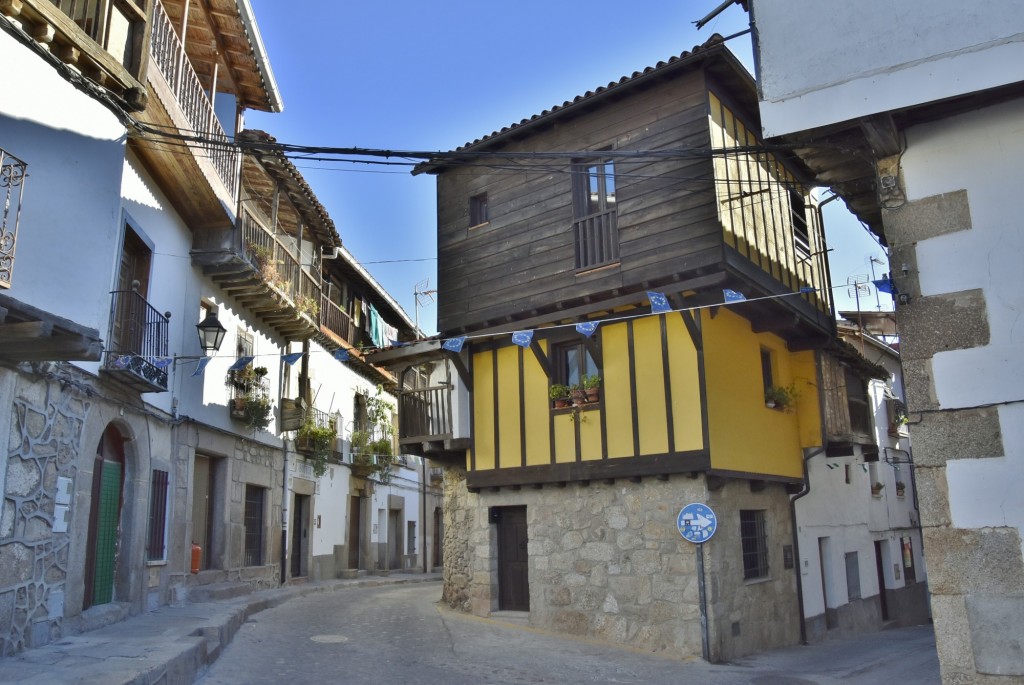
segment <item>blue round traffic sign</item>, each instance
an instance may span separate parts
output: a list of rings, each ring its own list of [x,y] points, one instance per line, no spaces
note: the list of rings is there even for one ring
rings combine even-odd
[[[681,536],[692,543],[701,544],[710,539],[715,533],[717,526],[717,518],[714,512],[708,506],[698,503],[691,503],[682,508],[677,519],[677,527]]]

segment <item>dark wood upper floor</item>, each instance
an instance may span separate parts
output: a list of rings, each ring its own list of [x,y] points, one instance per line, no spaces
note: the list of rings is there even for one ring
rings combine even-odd
[[[758,330],[771,330],[798,344],[819,345],[832,334],[831,305],[820,223],[797,169],[769,152],[750,152],[757,144],[756,99],[751,78],[720,43],[699,49],[459,149],[465,155],[419,167],[438,176],[438,240],[439,328],[443,334],[507,330],[593,315],[646,301],[645,290],[661,290],[689,305],[722,302],[724,288],[739,290],[749,299],[773,295],[777,298],[737,306]]]

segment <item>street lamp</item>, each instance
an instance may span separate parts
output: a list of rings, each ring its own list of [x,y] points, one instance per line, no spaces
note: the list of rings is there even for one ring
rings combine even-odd
[[[205,353],[214,352],[218,351],[226,334],[226,330],[219,321],[214,310],[208,310],[207,314],[203,321],[196,325],[201,347]]]

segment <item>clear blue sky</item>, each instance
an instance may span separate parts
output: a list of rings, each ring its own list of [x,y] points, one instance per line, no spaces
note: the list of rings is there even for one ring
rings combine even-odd
[[[264,129],[280,141],[294,144],[414,150],[449,150],[705,42],[713,32],[729,35],[747,28],[747,14],[735,5],[698,33],[692,23],[718,5],[718,1],[645,0],[631,5],[612,0],[524,0],[513,4],[462,0],[367,2],[351,0],[311,1],[251,0],[285,105],[282,114],[248,113],[247,127]],[[332,164],[294,160],[334,220],[346,246],[414,318],[413,291],[416,284],[430,278],[430,288],[436,287],[436,260],[375,263],[384,260],[426,260],[436,256],[435,178],[410,175],[406,168]],[[873,244],[848,213],[828,213],[829,244],[849,259],[833,267],[833,283],[845,283],[848,275],[870,273],[867,260]],[[428,334],[435,332],[435,305],[420,308],[420,326]],[[748,35],[728,43],[749,68],[751,61]]]

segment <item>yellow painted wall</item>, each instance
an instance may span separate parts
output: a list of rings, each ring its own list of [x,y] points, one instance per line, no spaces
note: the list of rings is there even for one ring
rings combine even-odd
[[[802,478],[802,447],[820,443],[820,438],[811,437],[816,425],[820,436],[820,418],[817,406],[817,382],[812,352],[790,353],[782,339],[770,333],[754,334],[748,321],[722,307],[713,319],[708,312],[702,312],[711,460],[712,468],[732,471]],[[785,412],[765,407],[760,354],[762,348],[773,350],[775,385],[795,384],[801,395],[795,411]]]
[[[495,468],[494,423],[494,403],[495,399],[493,378],[494,360],[493,351],[474,354],[472,368],[474,389],[473,393],[474,447],[475,466],[477,470],[491,469]]]
[[[477,470],[520,467],[525,439],[526,466],[576,462],[578,450],[581,461],[628,458],[634,455],[634,435],[639,436],[640,456],[669,453],[668,416],[672,415],[675,452],[703,449],[702,422],[696,350],[679,314],[665,316],[667,348],[662,350],[661,316],[650,316],[632,320],[634,361],[631,369],[627,322],[604,324],[599,329],[603,361],[600,405],[579,409],[576,424],[568,411],[551,411],[548,393],[550,382],[532,351],[509,344],[496,350],[477,352],[473,355],[474,452]],[[637,405],[638,427],[632,426],[633,404]],[[671,406],[667,406],[667,384],[671,384]],[[526,398],[520,399],[520,373]],[[541,339],[540,344],[546,354],[551,348]],[[664,361],[667,355],[670,374],[666,377]],[[630,382],[633,377],[638,391],[634,393]],[[602,418],[607,430],[602,434]],[[494,384],[495,367],[498,383]]]

